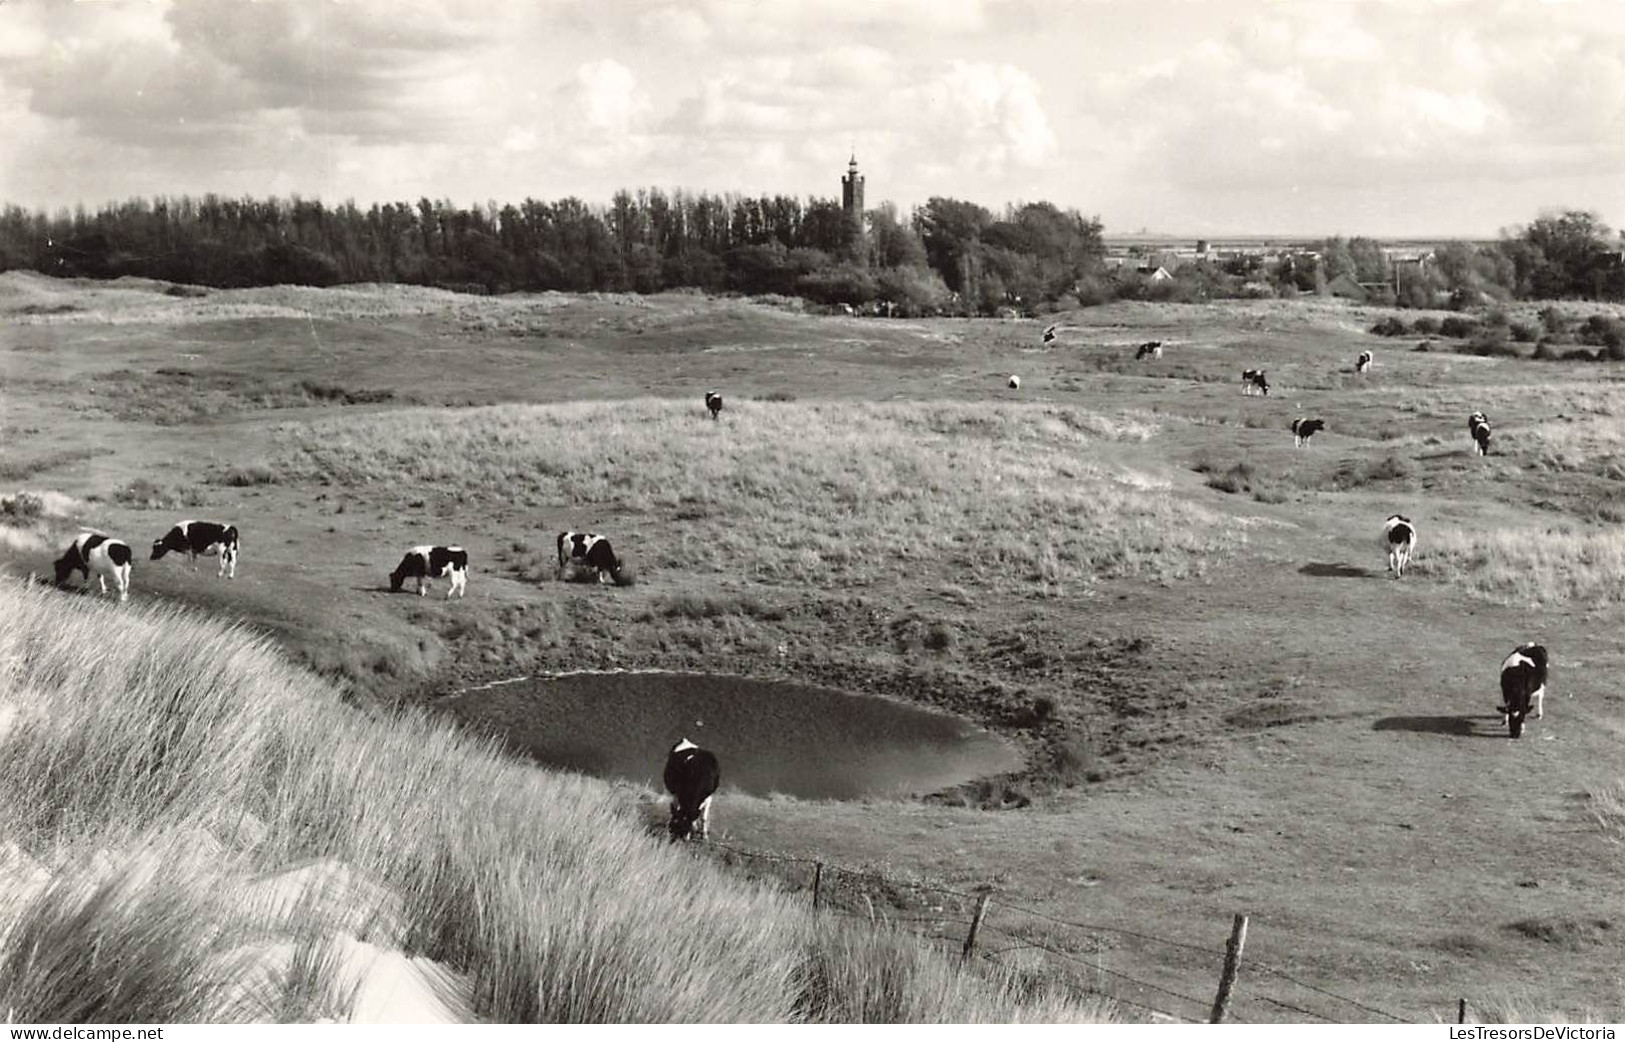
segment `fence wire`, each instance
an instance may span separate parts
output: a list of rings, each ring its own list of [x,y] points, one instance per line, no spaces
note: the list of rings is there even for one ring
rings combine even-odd
[[[895,898],[905,893],[944,895],[974,906],[986,894],[995,894],[991,909],[1022,915],[1070,930],[1128,938],[1218,960],[1225,958],[1224,950],[1112,925],[1074,920],[1010,902],[990,889],[974,893],[920,881],[894,878],[872,869],[858,869],[819,859],[750,849],[713,840],[706,847],[744,860],[810,867],[808,880],[777,878],[801,890],[817,887],[814,899],[830,914],[871,923],[910,926],[929,924],[936,930],[921,935],[923,939],[959,943],[939,932],[951,926],[969,930],[973,921],[951,915],[896,915],[876,908],[869,891],[886,891]],[[1187,1003],[1204,1012],[1198,1019],[1079,982],[1081,989],[1130,1007],[1183,1022],[1205,1022],[1210,1002],[1105,966],[1051,944],[984,920],[979,929],[1007,937],[1012,943],[983,951],[979,957],[994,963],[1003,955],[1023,951],[1035,951],[1138,988]],[[1408,1023],[1409,1019],[1310,983],[1269,964],[1244,959],[1245,970],[1271,976],[1314,993],[1393,1022]],[[1255,1001],[1320,1022],[1336,1023],[1335,1018],[1263,992],[1254,985],[1235,991],[1234,1002]],[[863,908],[840,907],[836,902],[842,891],[855,892],[863,902]],[[895,904],[896,911],[916,911]]]

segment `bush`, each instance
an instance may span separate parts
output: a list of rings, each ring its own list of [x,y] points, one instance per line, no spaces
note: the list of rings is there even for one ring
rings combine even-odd
[[[1552,340],[1542,338],[1537,344],[1531,357],[1536,360],[1556,360],[1561,356],[1554,350]]]
[[[1415,320],[1413,328],[1416,333],[1427,335],[1434,335],[1439,333],[1441,324],[1439,320],[1430,316],[1422,316]]]
[[[1417,344],[1413,350],[1416,352],[1431,352],[1431,341],[1422,341]]]
[[[1554,305],[1549,305],[1540,311],[1539,316],[1542,325],[1549,335],[1554,337],[1561,336],[1567,331],[1569,324],[1568,318]]]
[[[1472,336],[1478,330],[1478,323],[1473,319],[1461,316],[1452,315],[1445,318],[1439,325],[1438,331],[1440,335],[1460,339],[1465,339]]]
[[[1387,337],[1404,336],[1411,331],[1402,318],[1395,316],[1387,316],[1371,327],[1370,332],[1376,335]]]
[[[263,465],[236,466],[227,471],[221,480],[224,484],[234,487],[244,487],[274,484],[278,481],[275,472]]]
[[[1540,328],[1533,323],[1522,321],[1515,321],[1509,324],[1511,337],[1514,341],[1526,343],[1538,341],[1540,334]]]
[[[1231,494],[1252,490],[1256,475],[1250,464],[1244,461],[1235,464],[1221,473],[1212,474],[1207,481],[1208,486]]]

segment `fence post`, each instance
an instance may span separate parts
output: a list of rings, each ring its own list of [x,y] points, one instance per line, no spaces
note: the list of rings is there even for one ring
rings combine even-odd
[[[1458,1024],[1466,1024],[1467,1004],[1465,997],[1458,999]]]
[[[962,961],[967,960],[973,952],[976,942],[979,929],[983,921],[991,896],[991,892],[985,892],[980,895],[962,950]]]
[[[815,862],[815,871],[813,885],[813,905],[815,911],[820,907],[821,899],[821,883],[823,866],[822,862]]]
[[[1221,1023],[1227,1012],[1233,987],[1237,976],[1240,956],[1244,945],[1248,922],[1247,915],[1236,914],[1234,918],[1232,932],[1227,943],[1225,960],[1221,977],[1211,1013],[1210,1023],[1216,1024]]]

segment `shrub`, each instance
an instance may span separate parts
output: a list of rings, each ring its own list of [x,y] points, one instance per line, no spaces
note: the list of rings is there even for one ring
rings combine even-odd
[[[1416,345],[1413,351],[1418,352],[1431,352],[1431,341],[1422,341]]]
[[[1430,316],[1417,317],[1412,327],[1416,333],[1427,335],[1434,335],[1439,333],[1441,324],[1439,320]]]
[[[1558,353],[1553,349],[1553,343],[1551,340],[1542,338],[1537,344],[1531,357],[1536,360],[1557,360],[1559,357]]]
[[[1460,339],[1465,339],[1473,335],[1478,327],[1478,323],[1473,319],[1461,316],[1453,315],[1447,317],[1439,323],[1439,335]]]
[[[263,465],[232,467],[221,479],[224,484],[234,487],[244,487],[275,484],[278,480],[274,471]]]
[[[1515,321],[1510,324],[1510,336],[1514,341],[1527,343],[1538,341],[1540,334],[1540,328],[1533,323],[1521,321]]]
[[[1404,320],[1396,316],[1387,316],[1372,326],[1370,332],[1379,336],[1390,337],[1407,335],[1410,331]]]
[[[1542,325],[1547,333],[1555,337],[1560,336],[1567,331],[1569,324],[1567,317],[1554,305],[1548,305],[1540,311],[1539,316]]]
[[[1249,463],[1243,461],[1235,464],[1223,472],[1211,475],[1207,482],[1207,486],[1232,494],[1244,491],[1251,491],[1255,480],[1254,470]]]
[[[0,497],[0,514],[8,523],[15,524],[36,520],[45,514],[43,498],[36,494],[24,491],[8,497]]]

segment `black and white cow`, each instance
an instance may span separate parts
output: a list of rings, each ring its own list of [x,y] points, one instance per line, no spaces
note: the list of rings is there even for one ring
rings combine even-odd
[[[563,579],[567,568],[584,567],[594,570],[598,583],[620,582],[623,571],[623,563],[615,554],[608,539],[595,533],[559,532],[557,543],[558,547],[559,577]]]
[[[1383,529],[1383,544],[1388,556],[1389,567],[1397,579],[1401,578],[1415,548],[1417,535],[1415,525],[1409,518],[1398,514],[1390,516],[1385,522]]]
[[[1543,718],[1543,701],[1547,679],[1548,657],[1546,649],[1539,644],[1526,643],[1518,646],[1503,662],[1500,674],[1502,697],[1501,714],[1503,723],[1509,727],[1510,736],[1515,739],[1521,737],[1524,721],[1533,702],[1536,718]]]
[[[1469,418],[1468,425],[1469,433],[1475,444],[1475,451],[1482,456],[1487,455],[1489,445],[1491,437],[1491,428],[1486,416],[1481,411],[1473,413]]]
[[[1019,389],[1021,382],[1019,375],[1011,374],[1008,379],[1008,387],[1013,390],[1015,389]]]
[[[1356,373],[1364,373],[1370,368],[1373,362],[1373,354],[1370,350],[1361,352],[1357,359],[1356,368]]]
[[[1295,446],[1300,448],[1305,446],[1313,435],[1325,428],[1325,422],[1319,419],[1309,419],[1300,417],[1292,422],[1291,427],[1295,437]]]
[[[674,840],[686,840],[696,836],[702,840],[708,837],[710,804],[720,782],[719,764],[714,754],[683,738],[676,743],[669,752],[663,774],[664,785],[671,796],[669,831]]]
[[[102,592],[107,594],[107,579],[112,578],[120,602],[127,601],[133,556],[133,552],[127,543],[96,533],[85,532],[76,537],[61,557],[54,562],[57,586],[63,585],[75,570],[83,573],[84,583],[88,586],[92,573],[96,575]]]
[[[1269,384],[1264,370],[1249,369],[1244,371],[1241,376],[1244,394],[1251,394],[1257,391],[1265,396],[1269,396]]]
[[[1136,353],[1136,361],[1149,356],[1155,359],[1160,359],[1162,356],[1162,345],[1161,341],[1152,341],[1141,344]]]
[[[1048,344],[1052,342],[1056,339],[1056,335],[1057,325],[1052,324],[1044,330],[1042,339],[1044,344]]]
[[[705,396],[705,403],[713,420],[718,419],[718,415],[723,407],[723,399],[720,393],[716,391],[708,391]]]
[[[449,577],[451,581],[447,594],[448,599],[459,592],[465,600],[468,571],[468,553],[464,548],[457,546],[424,546],[410,548],[390,576],[391,592],[399,592],[407,578],[416,578],[418,596],[425,596],[433,578]]]
[[[185,520],[175,525],[163,537],[153,542],[151,560],[158,560],[169,552],[188,553],[195,569],[197,556],[220,556],[217,577],[226,575],[234,579],[236,563],[239,551],[239,533],[236,526],[205,521]]]

